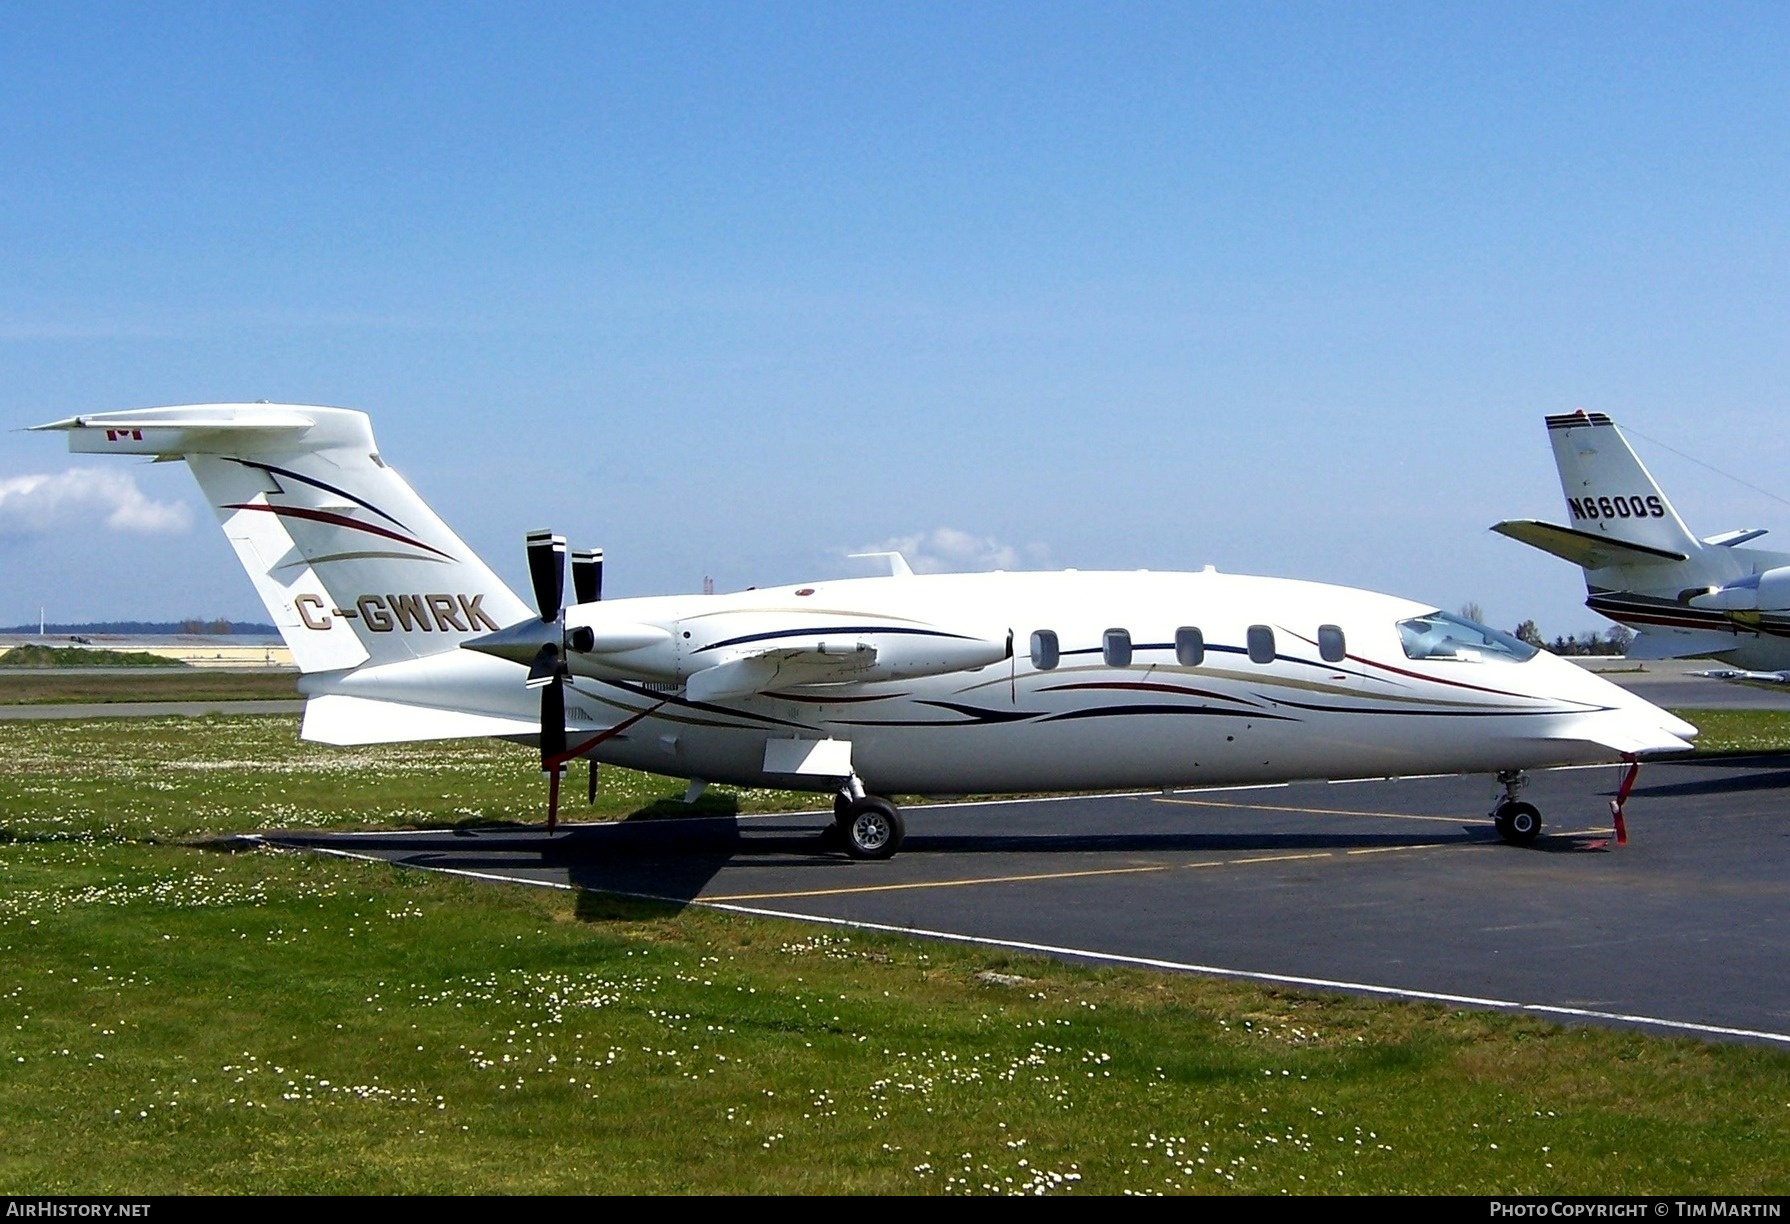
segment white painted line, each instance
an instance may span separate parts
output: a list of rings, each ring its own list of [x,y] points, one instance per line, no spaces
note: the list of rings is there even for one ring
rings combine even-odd
[[[374,854],[366,854],[319,846],[294,847],[269,844],[268,849],[291,853],[315,853],[352,860],[384,864],[388,866],[422,870],[498,883],[540,887],[572,892],[585,891],[578,886],[568,883],[429,865],[397,862]],[[649,897],[654,900],[674,900],[670,898]]]
[[[1020,941],[968,935],[952,932],[851,920],[696,900],[692,904],[752,915],[1050,955],[1070,957],[1104,963],[1149,968],[1420,1001],[1660,1027],[1674,1031],[1757,1039],[1790,1045],[1790,1034],[1689,1022],[1640,1015],[1407,989],[1366,983],[1241,970]]]

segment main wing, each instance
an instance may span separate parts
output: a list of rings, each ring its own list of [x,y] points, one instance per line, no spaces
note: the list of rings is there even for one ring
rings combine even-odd
[[[917,643],[910,639],[877,643],[864,638],[878,635],[869,629],[863,637],[819,637],[802,643],[754,648],[692,673],[685,682],[685,699],[705,702],[786,688],[857,684],[974,670],[1012,657],[1012,641],[981,638],[970,635],[939,635],[940,639]]]

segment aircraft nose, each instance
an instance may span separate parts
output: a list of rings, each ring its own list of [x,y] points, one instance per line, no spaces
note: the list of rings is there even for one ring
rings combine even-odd
[[[1577,673],[1584,688],[1579,696],[1593,701],[1607,710],[1598,719],[1603,725],[1596,739],[1630,753],[1686,751],[1699,733],[1696,726],[1606,678],[1591,673],[1563,660],[1565,666]]]

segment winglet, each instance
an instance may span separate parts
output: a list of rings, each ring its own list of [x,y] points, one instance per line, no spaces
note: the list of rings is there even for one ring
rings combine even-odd
[[[898,551],[871,551],[848,554],[848,558],[882,558],[888,561],[892,577],[912,577],[914,573],[902,553]]]

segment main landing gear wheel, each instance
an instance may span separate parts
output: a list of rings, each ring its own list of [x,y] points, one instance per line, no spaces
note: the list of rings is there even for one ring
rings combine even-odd
[[[865,860],[887,859],[896,854],[905,836],[905,826],[898,809],[887,801],[870,795],[847,804],[839,825],[844,835],[846,853],[853,858]]]
[[[1532,845],[1537,839],[1543,826],[1539,810],[1526,802],[1505,802],[1499,806],[1494,816],[1494,825],[1500,836],[1509,844],[1526,847]]]

